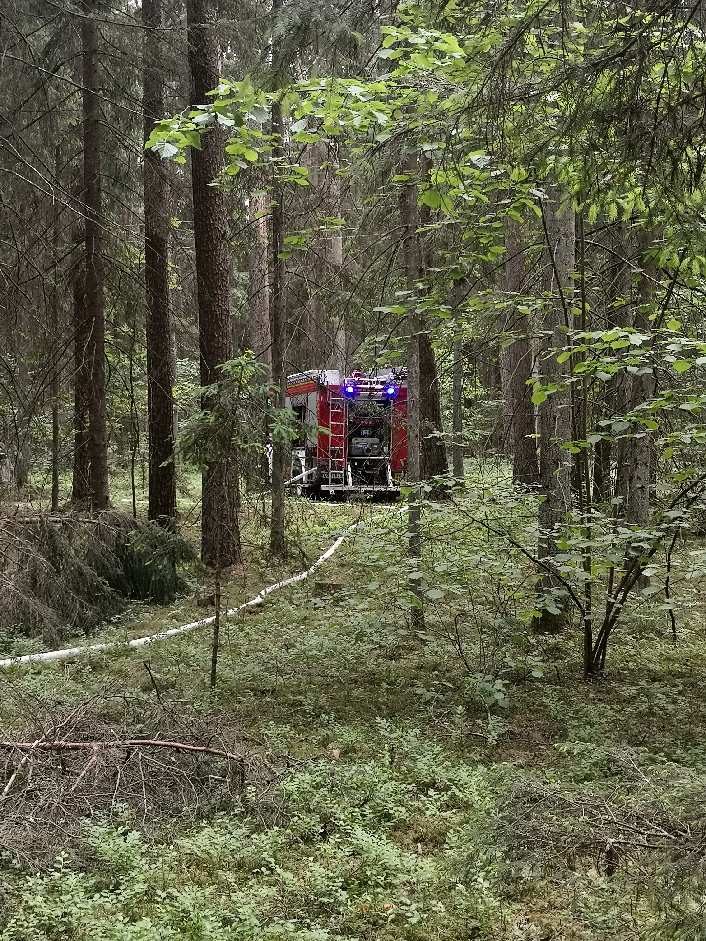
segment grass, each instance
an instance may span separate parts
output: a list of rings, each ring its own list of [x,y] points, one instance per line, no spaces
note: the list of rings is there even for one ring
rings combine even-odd
[[[0,829],[0,941],[169,941],[179,939],[277,941],[465,941],[476,938],[578,941],[706,938],[703,873],[706,700],[702,609],[698,582],[688,581],[689,557],[683,553],[676,645],[663,621],[638,604],[617,635],[606,678],[586,683],[580,676],[578,634],[539,639],[528,632],[531,574],[525,563],[458,508],[441,506],[426,516],[427,627],[421,636],[410,631],[402,528],[394,508],[325,505],[292,500],[289,520],[300,550],[286,565],[270,566],[255,513],[245,529],[250,561],[226,586],[227,604],[235,603],[314,557],[342,527],[362,514],[365,522],[318,577],[273,597],[264,607],[225,623],[217,691],[208,691],[209,632],[195,633],[144,652],[0,676],[0,721],[6,737],[37,738],[42,731],[80,736],[165,737],[223,745],[244,755],[243,778],[233,781],[222,761],[185,759],[141,768],[127,752],[85,772],[86,756],[46,761],[12,790]],[[204,615],[194,592],[168,609],[136,605],[100,636],[131,636]],[[505,514],[519,530],[528,507],[490,480],[465,496],[473,513]]]

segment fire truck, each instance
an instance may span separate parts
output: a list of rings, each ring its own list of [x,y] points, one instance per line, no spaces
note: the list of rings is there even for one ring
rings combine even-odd
[[[290,486],[296,493],[344,498],[351,493],[392,497],[399,495],[399,485],[407,465],[407,395],[406,370],[388,368],[372,373],[353,372],[345,376],[336,370],[312,370],[287,376],[286,405],[294,414],[298,435],[293,443]]]

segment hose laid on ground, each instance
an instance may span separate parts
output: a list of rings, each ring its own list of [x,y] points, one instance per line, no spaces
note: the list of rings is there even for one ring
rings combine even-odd
[[[40,664],[71,659],[97,652],[116,651],[143,647],[159,641],[170,639],[214,623],[216,619],[214,615],[175,628],[123,642],[117,641],[62,649],[8,658],[0,660],[0,669],[26,664]],[[332,557],[344,540],[360,524],[356,524],[344,532],[309,568],[295,575],[264,588],[253,598],[235,608],[229,609],[221,613],[221,617],[231,617],[248,608],[263,604],[267,596],[289,585],[305,580],[317,569]]]

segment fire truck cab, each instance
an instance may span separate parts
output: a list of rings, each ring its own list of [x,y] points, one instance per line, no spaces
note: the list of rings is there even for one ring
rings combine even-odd
[[[394,497],[399,494],[399,484],[407,465],[407,390],[405,369],[386,368],[370,374],[355,372],[345,376],[335,370],[312,370],[288,376],[286,405],[294,414],[298,435],[293,443],[290,487],[298,493],[345,497],[349,492]]]

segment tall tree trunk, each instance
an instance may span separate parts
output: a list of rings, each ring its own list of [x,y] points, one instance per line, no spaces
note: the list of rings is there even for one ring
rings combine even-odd
[[[435,356],[429,332],[423,329],[419,336],[421,451],[421,479],[426,480],[448,473],[448,462],[443,432],[441,405],[440,384],[437,372]]]
[[[285,222],[284,209],[284,184],[274,175],[273,183],[271,229],[271,249],[272,287],[270,297],[270,326],[272,350],[272,370],[273,404],[276,409],[284,409],[286,396],[286,377],[284,360],[287,324],[286,279],[286,262],[283,255]],[[288,450],[287,441],[275,438],[272,443],[271,504],[270,533],[270,551],[272,555],[282,557],[286,556],[285,497],[286,465]],[[284,157],[284,122],[281,101],[273,100],[271,112],[271,129],[273,137],[272,153],[275,166],[282,162]],[[281,41],[272,42],[272,62],[273,84],[275,88],[280,88],[284,80]],[[281,26],[279,19],[282,8],[282,0],[272,0],[271,10],[274,27]]]
[[[160,158],[151,149],[144,152],[143,176],[145,235],[146,345],[147,358],[149,471],[148,482],[148,518],[168,526],[173,524],[176,513],[176,471],[174,457],[173,359],[171,345],[172,330],[169,291],[168,254],[169,222],[169,183]],[[161,118],[164,112],[164,88],[162,73],[160,31],[162,27],[162,0],[143,0],[143,104],[144,138],[148,138],[155,120]]]
[[[419,630],[424,628],[424,615],[422,581],[419,572],[422,554],[421,509],[421,494],[420,490],[422,453],[421,448],[421,395],[420,340],[422,325],[416,296],[419,281],[422,275],[422,261],[418,230],[420,221],[417,197],[417,186],[418,162],[416,156],[410,155],[405,161],[403,171],[411,178],[399,189],[399,208],[403,242],[402,247],[410,309],[407,316],[408,331],[407,380],[408,389],[407,418],[408,456],[406,477],[411,486],[408,516],[408,549],[413,571],[410,577],[410,591],[412,599],[411,622],[413,628]]]
[[[270,300],[270,321],[272,357],[273,406],[278,409],[284,409],[286,392],[286,378],[284,362],[284,353],[286,337],[286,281],[285,260],[283,256],[284,238],[284,192],[282,183],[275,180],[273,196],[271,235],[272,267],[272,288]],[[272,441],[272,494],[270,532],[270,550],[272,555],[282,557],[286,554],[285,511],[285,468],[288,448],[286,441],[276,438]],[[272,133],[274,137],[273,158],[283,157],[283,119],[280,101],[274,101],[272,107]],[[273,4],[273,11],[279,8],[277,4]]]
[[[249,232],[248,273],[248,305],[249,309],[248,336],[249,345],[259,361],[266,366],[269,374],[271,370],[270,299],[270,278],[268,221],[270,212],[269,197],[264,191],[256,191],[251,194],[248,209]]]
[[[83,52],[83,180],[85,215],[85,301],[88,332],[87,357],[90,370],[90,391],[88,401],[88,461],[89,501],[92,511],[104,510],[109,504],[108,479],[106,405],[104,283],[101,177],[101,134],[99,100],[99,75],[97,25],[95,14],[95,0],[86,0],[81,25]]]
[[[619,224],[606,234],[608,240],[608,261],[605,273],[605,323],[607,328],[629,326],[632,322],[631,303],[632,288],[630,268],[630,240],[625,224]],[[615,456],[617,464],[615,493],[623,498],[623,510],[626,490],[626,480],[623,466],[626,441],[621,441],[616,445],[607,437],[596,444],[594,454],[593,503],[609,503],[613,496],[612,462]],[[629,378],[623,373],[619,373],[603,384],[603,395],[596,414],[597,418],[607,418],[624,412],[627,408],[627,386]]]
[[[60,305],[59,296],[59,240],[60,202],[55,194],[52,207],[52,261],[53,279],[51,297],[51,308],[50,323],[51,337],[50,346],[52,359],[51,378],[51,428],[52,432],[51,455],[51,511],[56,512],[59,508],[59,462],[60,440],[59,411],[60,400],[59,309]],[[61,171],[61,149],[58,143],[55,148],[54,179],[58,190]]]
[[[537,484],[539,477],[534,410],[528,380],[532,377],[533,356],[529,330],[528,318],[519,312],[516,304],[511,304],[507,324],[508,331],[513,337],[512,342],[502,348],[501,359],[507,428],[507,436],[513,459],[513,481],[522,484]],[[522,293],[526,276],[526,267],[524,259],[521,228],[517,222],[508,219],[506,223],[505,243],[504,292],[514,298]]]
[[[90,367],[88,356],[89,325],[86,317],[84,261],[82,256],[77,262],[72,277],[72,296],[74,347],[74,412],[73,416],[74,438],[72,488],[72,504],[77,507],[87,507],[89,503],[88,414],[88,400],[90,389]]]
[[[224,134],[215,124],[203,137],[202,149],[192,149],[191,157],[193,208],[199,319],[200,371],[201,386],[205,389],[219,380],[218,367],[232,357],[232,339],[230,317],[230,261],[227,208],[224,192],[220,187],[212,185],[217,179],[222,168]],[[238,522],[237,457],[230,450],[207,461],[202,478],[202,560],[208,565],[224,568],[241,560],[241,548]],[[187,0],[188,59],[191,76],[191,102],[193,107],[207,103],[207,92],[215,88],[219,81],[219,50],[215,24],[217,8],[214,0]]]
[[[452,387],[452,416],[453,429],[452,450],[453,472],[454,479],[457,486],[463,486],[465,479],[463,433],[464,435],[463,414],[463,377],[464,371],[462,339],[456,338],[453,344]]]
[[[625,476],[626,484],[625,515],[628,522],[638,525],[644,525],[649,522],[653,469],[655,462],[653,438],[648,434],[633,437],[626,442],[625,457]],[[633,326],[639,332],[648,333],[654,328],[649,316],[653,311],[657,273],[656,265],[646,254],[652,244],[652,233],[648,230],[641,230],[639,237],[639,251],[641,272],[637,287]],[[634,375],[630,377],[628,407],[633,410],[651,399],[655,392],[656,384],[654,373],[650,372],[643,375]]]
[[[561,525],[571,508],[571,454],[561,445],[572,439],[571,401],[569,392],[566,388],[551,395],[539,406],[538,423],[540,445],[539,460],[539,473],[542,497],[539,509],[539,529],[538,554],[544,565],[539,587],[540,593],[547,594],[559,588],[560,584],[553,570],[553,558],[557,553],[557,538]],[[551,186],[544,207],[546,249],[547,295],[543,327],[541,369],[544,381],[561,383],[567,375],[567,368],[557,362],[556,355],[567,343],[567,330],[570,324],[575,264],[575,215],[570,197],[557,186]],[[539,631],[557,630],[565,621],[564,611],[551,611],[544,608],[535,626]]]
[[[441,390],[436,365],[435,356],[427,323],[420,313],[418,348],[419,346],[420,393],[420,479],[425,480],[448,473],[448,461],[443,433],[441,402]],[[423,249],[418,233],[415,237],[418,248],[420,273],[417,277],[422,277],[426,269],[433,263],[429,248]],[[425,205],[420,209],[416,203],[416,188],[415,190],[415,214],[418,225],[427,225],[431,220],[431,208]],[[425,177],[429,178],[432,168],[432,161],[427,155],[421,159],[421,168]]]
[[[248,345],[265,369],[264,382],[270,382],[272,377],[272,356],[270,322],[270,251],[269,224],[271,208],[269,194],[260,190],[251,192],[248,207],[249,236],[248,241],[248,316],[247,339]],[[267,487],[269,476],[269,461],[265,450],[270,436],[270,423],[265,412],[260,421],[263,450],[254,461],[248,461],[246,475],[248,486],[255,484],[260,492]]]
[[[348,370],[348,334],[345,307],[337,304],[333,330],[332,368],[337,369],[343,374]],[[344,263],[344,245],[342,229],[339,228],[332,233],[328,241],[329,276],[333,284],[334,294],[338,299],[342,296],[341,285]],[[338,173],[338,161],[331,159],[327,172],[327,186],[332,217],[342,218],[341,182]]]

